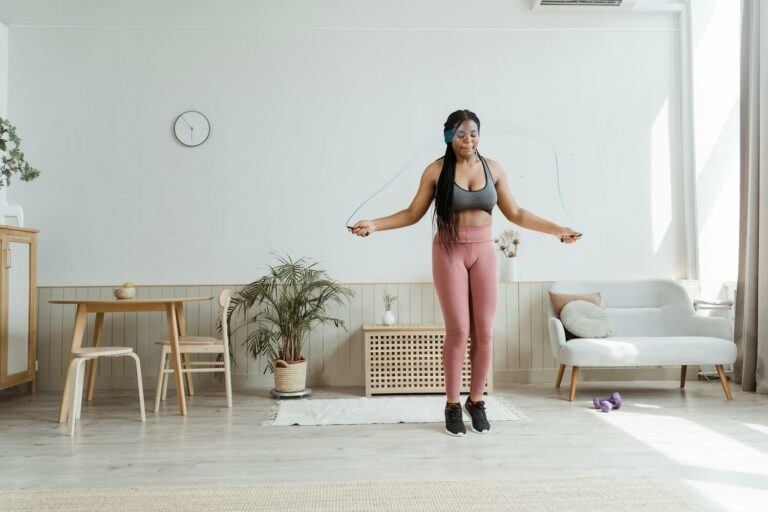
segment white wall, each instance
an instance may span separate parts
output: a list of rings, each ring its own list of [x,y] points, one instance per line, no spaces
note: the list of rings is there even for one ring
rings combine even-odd
[[[483,121],[480,151],[506,166],[517,202],[539,215],[575,228],[560,206],[552,159],[544,143],[511,135],[509,126],[516,122],[546,135],[558,149],[564,200],[585,234],[580,243],[566,247],[551,236],[524,230],[520,275],[525,281],[594,276],[683,276],[684,264],[681,212],[678,31],[673,14],[616,14],[609,11],[530,12],[526,0],[485,2],[480,9],[459,1],[401,2],[221,2],[213,12],[188,2],[90,2],[82,0],[60,10],[57,2],[3,2],[10,27],[10,115],[23,138],[28,158],[43,174],[31,184],[14,183],[9,192],[11,202],[24,204],[27,225],[40,228],[39,281],[41,285],[112,284],[126,280],[147,284],[241,283],[256,278],[271,259],[270,250],[314,258],[341,281],[430,281],[430,211],[419,225],[359,239],[347,233],[343,223],[355,207],[412,158],[417,163],[361,211],[356,219],[384,216],[407,206],[415,193],[421,171],[443,148],[427,143],[439,138],[446,114],[457,108],[472,108]],[[203,111],[212,123],[212,136],[202,147],[189,149],[178,144],[171,133],[174,118],[188,108]],[[493,225],[497,232],[510,226],[497,208]]]
[[[8,28],[0,22],[0,117],[7,117],[8,82]]]

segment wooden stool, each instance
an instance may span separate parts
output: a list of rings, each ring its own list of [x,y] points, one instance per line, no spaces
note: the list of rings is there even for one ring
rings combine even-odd
[[[67,378],[70,382],[69,388],[71,392],[69,398],[70,404],[68,414],[68,427],[70,436],[74,436],[75,423],[80,417],[82,400],[85,362],[100,357],[120,357],[127,356],[133,358],[135,363],[140,405],[140,421],[145,422],[145,411],[140,360],[131,347],[86,347],[78,349],[71,354],[73,358],[68,369]]]

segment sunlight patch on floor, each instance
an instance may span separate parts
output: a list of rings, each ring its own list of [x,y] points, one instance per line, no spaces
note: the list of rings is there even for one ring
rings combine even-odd
[[[754,430],[767,434],[768,434],[768,426],[764,425],[748,423],[743,423],[743,425]]]
[[[758,475],[768,475],[768,455],[743,443],[684,418],[672,416],[629,412],[622,409],[605,414],[598,414],[601,419],[618,428],[667,457],[684,465]],[[711,421],[718,421],[714,416]]]
[[[709,481],[691,480],[683,480],[684,484],[692,488],[703,495],[712,502],[722,507],[725,511],[741,512],[753,510],[758,510],[754,507],[760,503],[768,503],[768,489],[760,489],[752,487],[739,485],[728,485]]]

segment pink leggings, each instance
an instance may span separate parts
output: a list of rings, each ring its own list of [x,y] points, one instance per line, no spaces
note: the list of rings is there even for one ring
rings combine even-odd
[[[432,252],[432,268],[434,282],[445,322],[446,334],[442,353],[445,376],[446,394],[450,397],[460,396],[461,376],[467,341],[471,337],[470,354],[471,370],[470,393],[477,395],[482,394],[492,362],[493,346],[493,321],[497,306],[497,269],[498,265],[493,238],[492,225],[456,228],[460,242],[452,247],[452,261],[444,244],[439,243],[437,233],[433,239]]]

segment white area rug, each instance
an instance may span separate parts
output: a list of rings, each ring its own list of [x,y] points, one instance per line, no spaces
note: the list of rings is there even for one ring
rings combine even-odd
[[[692,512],[697,510],[675,490],[650,477],[579,476],[530,480],[518,479],[495,480],[411,481],[368,481],[264,484],[245,486],[200,485],[185,487],[97,488],[67,489],[38,489],[19,491],[0,491],[0,509],[21,512],[66,511],[130,511],[151,512],[232,511],[331,512],[344,511],[443,512],[447,511],[560,512]]]
[[[444,419],[445,395],[427,396],[395,396],[365,397],[349,399],[317,399],[309,398],[276,400],[269,417],[262,425],[270,426],[311,425],[339,425],[389,423],[444,423]],[[488,421],[519,421],[529,419],[504,398],[486,395],[485,400]],[[465,421],[472,421],[464,407],[466,397],[462,396],[461,401]]]

